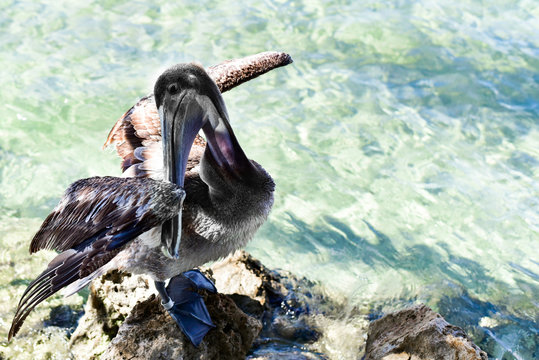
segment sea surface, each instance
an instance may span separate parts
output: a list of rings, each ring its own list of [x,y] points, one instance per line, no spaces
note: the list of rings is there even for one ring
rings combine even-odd
[[[354,306],[366,306],[369,318],[423,301],[451,322],[464,328],[492,359],[539,359],[539,2],[526,0],[398,1],[377,0],[229,1],[52,1],[0,0],[0,357],[15,359],[69,359],[66,330],[50,319],[50,310],[64,303],[80,312],[86,293],[65,299],[57,296],[37,308],[27,320],[18,339],[7,345],[6,337],[18,299],[30,281],[42,271],[54,253],[27,254],[31,238],[71,181],[95,175],[120,175],[119,161],[113,149],[100,150],[113,123],[140,97],[150,93],[160,71],[177,62],[197,61],[206,66],[267,50],[288,51],[295,63],[240,86],[224,95],[234,130],[246,153],[270,171],[277,184],[275,205],[269,219],[246,249],[270,267],[288,270],[318,283],[330,295]],[[352,343],[332,350],[333,359],[359,359]]]

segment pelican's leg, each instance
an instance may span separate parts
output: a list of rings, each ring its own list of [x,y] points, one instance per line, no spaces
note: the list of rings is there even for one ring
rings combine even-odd
[[[168,295],[167,291],[166,290],[165,282],[159,281],[155,281],[154,283],[157,290],[161,298],[161,303],[166,310],[169,310],[174,304],[172,300]]]
[[[198,346],[208,331],[215,326],[212,322],[202,297],[198,294],[197,289],[205,289],[215,294],[216,289],[213,283],[209,280],[198,270],[191,270],[171,278],[167,287],[165,287],[165,283],[156,281],[155,285],[162,299],[162,304],[176,322],[180,328],[195,346]]]

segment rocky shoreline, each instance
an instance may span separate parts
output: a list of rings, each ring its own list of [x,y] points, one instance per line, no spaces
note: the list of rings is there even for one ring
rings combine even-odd
[[[200,346],[196,348],[189,342],[160,304],[151,280],[145,277],[113,272],[93,281],[83,317],[71,337],[70,344],[73,356],[77,359],[265,359],[330,359],[343,358],[342,354],[353,354],[351,358],[370,360],[379,359],[391,360],[404,359],[437,359],[486,360],[488,356],[471,341],[462,329],[449,324],[440,316],[424,305],[420,305],[387,315],[370,323],[360,309],[348,307],[329,298],[315,284],[287,273],[271,271],[245,252],[241,251],[202,270],[213,279],[219,294],[202,293],[216,328],[210,331]]]

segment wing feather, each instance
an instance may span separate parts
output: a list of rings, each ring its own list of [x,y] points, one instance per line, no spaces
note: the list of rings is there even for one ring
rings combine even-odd
[[[69,250],[60,254],[51,262],[46,270],[36,279],[31,283],[25,291],[20,301],[8,335],[8,341],[18,332],[24,321],[33,309],[40,303],[66,285],[76,280],[78,276],[78,269],[80,266],[80,261],[84,254],[83,252],[78,253],[74,250]]]
[[[70,186],[58,205],[45,221],[31,243],[31,252],[46,248],[63,251],[51,261],[45,271],[27,287],[20,301],[8,335],[9,339],[16,335],[26,318],[37,305],[63,288],[82,280],[77,288],[88,283],[89,279],[121,251],[126,244],[141,234],[159,225],[176,215],[179,210],[182,190],[172,183],[158,181],[150,179],[103,177],[95,177],[77,181]]]
[[[112,237],[113,241],[120,243],[118,235],[128,229],[130,233],[139,235],[142,231],[146,231],[178,213],[178,202],[173,202],[179,189],[175,184],[148,179],[107,177],[95,177],[77,181],[69,187],[58,205],[47,218],[31,242],[30,249],[31,254],[42,249],[53,249],[59,251],[65,251],[72,248],[81,248],[107,235]]]

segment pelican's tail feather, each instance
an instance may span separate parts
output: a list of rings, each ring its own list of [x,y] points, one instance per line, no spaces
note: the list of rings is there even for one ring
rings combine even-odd
[[[29,313],[40,303],[57,292],[57,291],[79,279],[79,271],[82,263],[86,255],[84,252],[78,252],[71,249],[63,252],[53,259],[44,272],[30,284],[24,293],[20,301],[8,335],[8,341],[16,335]]]

